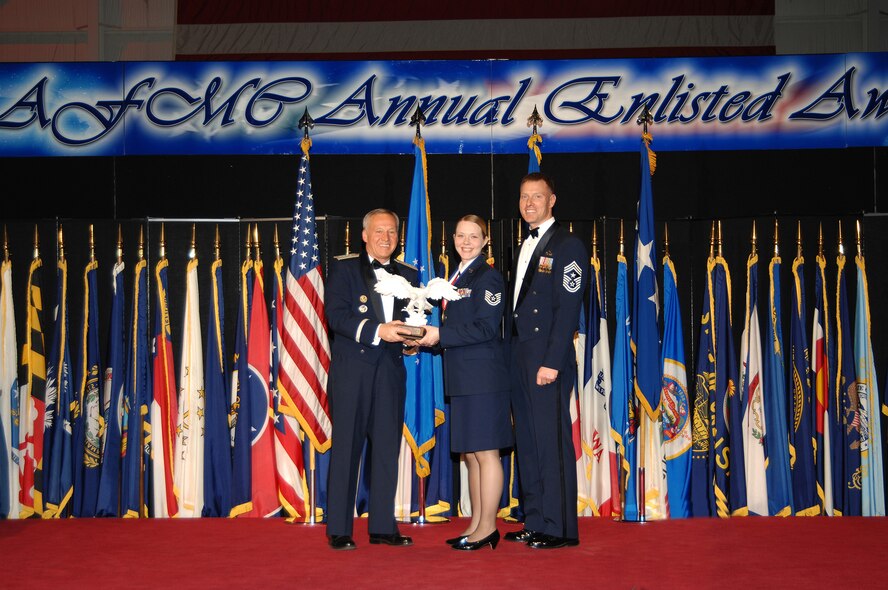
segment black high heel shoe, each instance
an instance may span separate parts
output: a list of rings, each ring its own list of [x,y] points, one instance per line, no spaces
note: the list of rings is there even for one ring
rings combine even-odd
[[[464,543],[469,535],[463,535],[454,538],[446,539],[445,543],[452,546]]]
[[[481,549],[490,544],[491,550],[495,549],[500,539],[500,534],[498,530],[494,530],[494,532],[479,541],[471,542],[466,540],[461,543],[452,545],[452,548],[457,550],[472,551]]]

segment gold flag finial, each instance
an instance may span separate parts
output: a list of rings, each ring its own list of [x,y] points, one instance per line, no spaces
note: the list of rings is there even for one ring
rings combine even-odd
[[[346,255],[350,254],[350,222],[346,221],[344,245],[345,245],[345,253]]]
[[[709,254],[709,258],[712,259],[715,257],[715,230],[716,232],[715,225],[716,223],[714,219],[711,223],[710,246]]]
[[[253,225],[253,241],[255,260],[258,261],[260,260],[260,247],[258,227],[258,222]]]
[[[138,257],[139,261],[144,260],[144,225],[140,225],[139,237],[138,252]]]
[[[192,224],[191,241],[188,256],[189,259],[196,259],[196,224],[194,223]]]
[[[220,254],[220,239],[219,226],[220,225],[216,224],[215,229],[214,248],[215,260],[219,261],[221,257]]]
[[[718,220],[717,229],[718,233],[717,234],[717,252],[719,257],[722,257],[723,254],[722,249],[722,227],[721,220]]]
[[[95,251],[94,232],[94,228],[93,224],[89,224],[89,258],[90,262],[95,262]]]
[[[798,220],[797,225],[797,258],[802,258],[802,237],[801,222],[802,221]]]
[[[840,218],[838,221],[838,249],[839,255],[844,256],[843,236],[842,233],[842,222]]]
[[[620,222],[619,245],[619,255],[624,257],[624,231],[623,220],[621,217]]]
[[[775,216],[774,223],[774,257],[779,257],[779,252],[778,229],[778,221]]]
[[[160,260],[165,260],[165,225],[162,221],[160,232]]]
[[[862,251],[861,228],[860,221],[859,218],[856,222],[856,233],[857,253],[858,257],[862,257]]]
[[[58,256],[60,261],[64,261],[65,259],[64,249],[63,228],[61,224],[59,224],[58,233]]]
[[[445,223],[442,219],[441,249],[441,252],[438,258],[438,260],[441,264],[443,268],[443,275],[446,279],[450,274],[449,265],[449,257],[446,250],[446,237],[445,239],[446,230]]]
[[[121,224],[118,224],[118,235],[116,252],[117,264],[122,263],[123,250],[123,246],[122,229]]]
[[[39,244],[38,227],[35,223],[34,230],[33,255],[34,260],[35,259],[39,258]]]
[[[597,259],[597,247],[598,243],[597,230],[597,222],[593,221],[592,244],[592,259],[593,261]]]
[[[522,228],[523,224],[521,220],[518,221],[517,240],[517,245],[519,248],[522,244],[523,239],[522,234]]]
[[[442,219],[442,223],[441,246],[441,254],[442,256],[446,254],[446,230],[445,223]]]
[[[756,254],[757,246],[757,239],[756,222],[754,219],[752,222],[751,249],[751,254],[754,255]]]
[[[274,231],[273,238],[275,253],[275,259],[278,260],[281,258],[280,253],[278,230],[276,222],[274,225]]]
[[[664,221],[664,252],[665,256],[669,257],[669,248],[668,227],[668,223]]]
[[[818,244],[818,255],[823,258],[823,234],[822,221],[819,225]]]
[[[251,237],[252,233],[252,228],[250,223],[248,223],[246,233],[245,231],[246,237],[244,247],[245,245],[245,261],[250,261],[251,259],[252,241]]]
[[[569,233],[573,233],[573,221],[569,222]]]

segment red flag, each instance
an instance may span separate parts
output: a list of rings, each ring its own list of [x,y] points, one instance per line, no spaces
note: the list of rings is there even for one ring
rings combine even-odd
[[[157,307],[155,313],[154,348],[153,355],[153,397],[150,409],[153,498],[153,517],[172,517],[178,514],[178,502],[174,491],[173,470],[176,434],[176,420],[178,413],[177,392],[171,337],[167,292],[167,273],[168,261],[162,258],[157,264],[155,272],[157,295]]]
[[[254,266],[254,285],[248,336],[248,373],[247,395],[241,397],[241,404],[250,403],[251,437],[251,485],[252,507],[244,516],[263,517],[272,515],[281,508],[278,500],[275,467],[273,428],[273,403],[269,388],[271,364],[270,343],[271,334],[264,291],[264,285],[261,261],[255,261]]]

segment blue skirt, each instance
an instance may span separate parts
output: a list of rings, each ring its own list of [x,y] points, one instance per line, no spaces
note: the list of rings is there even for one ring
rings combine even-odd
[[[451,452],[460,453],[509,448],[513,445],[513,436],[510,407],[510,397],[508,391],[504,392],[486,393],[471,395],[450,396],[451,435]]]

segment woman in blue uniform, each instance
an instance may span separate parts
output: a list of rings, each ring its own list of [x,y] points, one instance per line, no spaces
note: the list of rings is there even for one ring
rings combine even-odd
[[[447,541],[457,550],[475,550],[488,546],[495,548],[501,537],[496,527],[496,517],[503,486],[503,472],[499,450],[512,446],[509,392],[509,378],[502,347],[501,324],[506,296],[502,274],[487,264],[482,252],[489,241],[484,220],[475,215],[467,215],[458,222],[454,236],[454,244],[461,261],[450,280],[462,297],[447,303],[443,310],[441,328],[427,326],[427,334],[419,343],[424,346],[440,346],[444,351],[445,392],[451,403],[451,451],[464,455],[467,465],[472,514],[471,522],[461,536]]]

